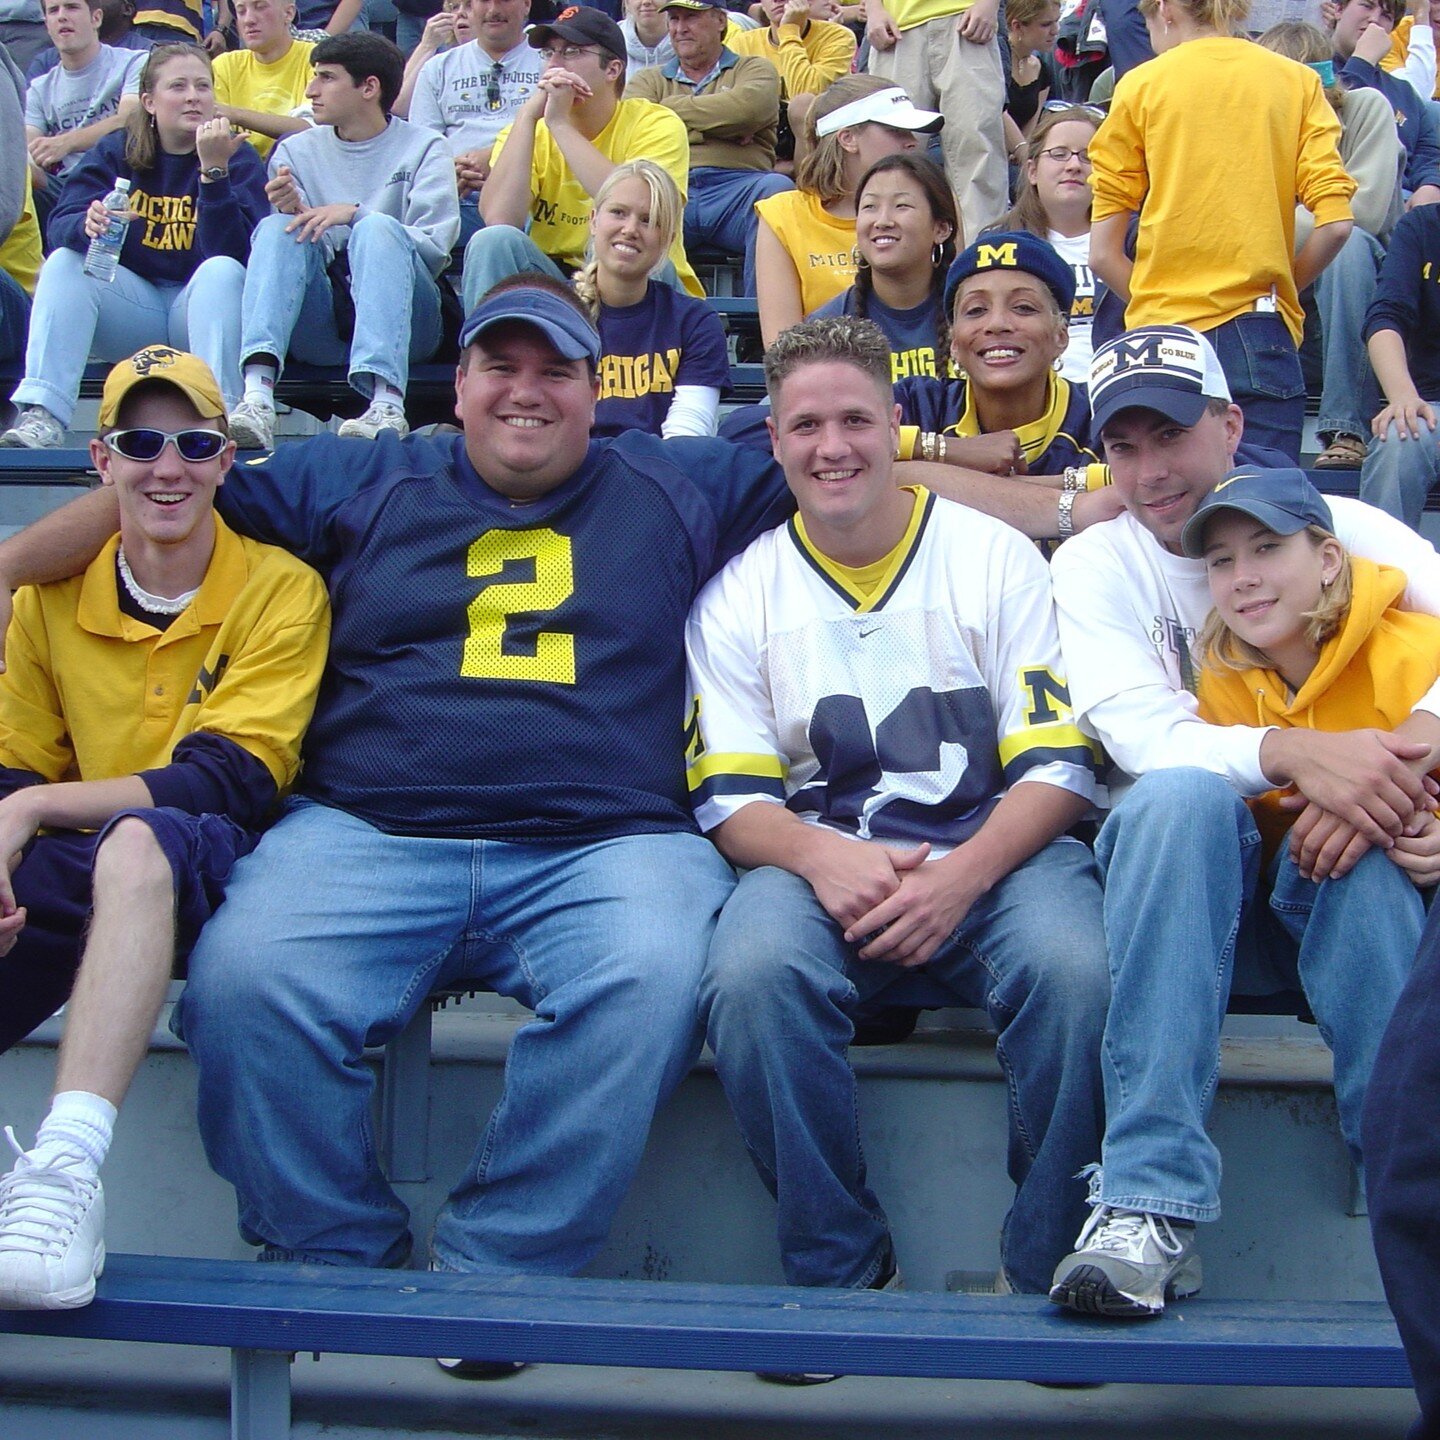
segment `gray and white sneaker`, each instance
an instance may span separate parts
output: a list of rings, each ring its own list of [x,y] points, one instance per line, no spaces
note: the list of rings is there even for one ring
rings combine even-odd
[[[63,447],[66,430],[56,417],[43,407],[37,405],[25,407],[21,412],[14,426],[0,434],[0,447],[42,449]]]
[[[17,1157],[12,1171],[0,1180],[0,1309],[67,1309],[89,1305],[105,1263],[103,1190],[92,1163],[80,1153],[65,1152],[43,1163],[22,1150],[8,1126],[4,1133]]]
[[[1202,1282],[1201,1260],[1195,1248],[1194,1226],[1157,1214],[1116,1209],[1096,1203],[1080,1234],[1074,1252],[1059,1263],[1048,1299],[1080,1313],[1110,1317],[1147,1317],[1162,1314],[1167,1299],[1182,1299],[1198,1292]]]
[[[229,418],[230,434],[238,448],[271,451],[274,447],[274,428],[276,416],[274,408],[254,400],[243,400],[230,411]]]
[[[410,428],[402,407],[387,401],[372,401],[363,415],[344,421],[336,432],[342,438],[375,439],[383,432],[391,432],[403,439],[409,434]]]

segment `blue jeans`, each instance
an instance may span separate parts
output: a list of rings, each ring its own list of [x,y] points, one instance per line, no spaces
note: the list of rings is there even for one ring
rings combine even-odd
[[[1219,1076],[1219,1035],[1233,983],[1259,993],[1296,986],[1303,990],[1334,1057],[1336,1099],[1345,1140],[1359,1163],[1360,1108],[1378,1042],[1411,966],[1423,921],[1423,905],[1409,878],[1380,851],[1372,851],[1344,878],[1316,883],[1304,880],[1283,848],[1262,882],[1261,839],[1245,801],[1220,776],[1183,766],[1141,776],[1102,827],[1095,850],[1105,876],[1105,924],[1111,967],[1112,996],[1103,1060],[1107,1121],[1100,1200],[1108,1205],[1201,1222],[1219,1218],[1220,1157],[1204,1128]]]
[[[1304,383],[1297,347],[1282,317],[1277,313],[1252,312],[1233,319],[1205,333],[1216,352],[1236,403],[1244,413],[1246,441],[1283,451],[1298,465],[1304,417]]]
[[[1391,422],[1382,440],[1372,440],[1361,470],[1359,497],[1419,531],[1427,495],[1440,479],[1440,432],[1427,432],[1421,422],[1421,438],[1402,437],[1397,426]]]
[[[1002,1240],[1002,1260],[1012,1285],[1025,1292],[1043,1292],[1083,1221],[1085,1188],[1076,1176],[1099,1152],[1103,1124],[1099,1052],[1108,995],[1098,876],[1089,850],[1073,840],[1051,843],[977,901],[948,944],[919,972],[859,959],[805,880],[770,866],[744,874],[720,918],[701,990],[701,1013],[723,1086],[755,1168],[778,1202],[778,1231],[786,1279],[796,1285],[862,1287],[874,1279],[886,1254],[889,1225],[867,1181],[858,1128],[856,1081],[847,1058],[856,1006],[873,1001],[985,1007],[999,1034],[997,1049],[1010,1103],[1009,1173],[1018,1187]]]
[[[335,324],[332,288],[326,269],[329,252],[323,243],[298,242],[285,228],[293,217],[271,214],[255,228],[243,304],[241,350],[245,362],[264,354],[281,364],[288,353],[301,362],[324,365],[348,364],[348,381],[361,395],[371,395],[376,377],[403,391],[407,385],[410,363],[430,358],[441,339],[440,295],[436,282],[398,221],[384,214],[370,213],[352,226],[347,244],[355,318],[353,337],[347,348]]]
[[[687,833],[639,835],[589,843],[472,841],[391,836],[342,811],[298,799],[233,872],[225,900],[192,954],[179,1022],[199,1068],[199,1123],[212,1167],[238,1190],[241,1230],[277,1257],[374,1266],[401,1262],[409,1249],[408,1212],[380,1172],[371,1125],[373,1078],[361,1052],[396,1035],[432,990],[465,977],[519,1000],[537,1013],[512,1042],[501,1101],[436,1224],[432,1255],[443,1269],[570,1274],[596,1253],[640,1159],[653,1114],[699,1053],[694,997],[716,916],[734,884],[733,874],[705,839]]]
[[[755,294],[755,249],[758,218],[754,209],[755,202],[795,187],[788,177],[770,172],[745,171],[720,167],[702,166],[690,170],[688,195],[684,216],[684,239],[687,251],[698,245],[707,245],[744,256],[743,293],[749,297]]]
[[[24,350],[31,307],[31,298],[7,270],[0,269],[0,361],[8,361],[19,357]]]
[[[201,263],[185,286],[151,282],[120,266],[109,284],[84,275],[82,255],[64,247],[53,252],[42,265],[33,305],[23,379],[12,397],[18,405],[42,405],[66,427],[71,422],[86,360],[119,361],[147,344],[166,343],[195,353],[209,365],[229,406],[238,401],[241,391],[239,365],[240,315],[245,269],[231,257],[213,257]]]
[[[561,280],[569,278],[559,265],[541,250],[522,229],[506,225],[488,225],[477,231],[465,245],[463,262],[462,301],[465,313],[469,314],[490,289],[501,280],[522,272],[533,271]],[[681,289],[673,261],[667,259],[654,273],[653,278],[662,283]]]
[[[478,208],[479,192],[473,192],[459,199],[459,207],[461,224],[457,245],[462,256],[465,247],[472,236],[485,226],[479,215]]]
[[[1361,438],[1370,436],[1370,422],[1382,404],[1362,333],[1366,310],[1376,290],[1380,265],[1385,253],[1379,241],[1363,229],[1355,228],[1334,260],[1320,273],[1313,290],[1322,328],[1323,358],[1323,382],[1317,430],[1324,437],[1342,433]]]
[[[396,10],[395,32],[396,44],[407,58],[418,44],[422,36],[427,17],[412,15],[406,12]]]

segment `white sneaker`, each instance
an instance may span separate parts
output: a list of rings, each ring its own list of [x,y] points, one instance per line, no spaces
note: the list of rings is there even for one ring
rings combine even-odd
[[[242,399],[229,414],[229,428],[231,437],[239,449],[255,449],[268,451],[274,448],[275,409],[258,401]]]
[[[91,1163],[80,1154],[65,1153],[49,1163],[39,1164],[17,1144],[12,1129],[6,1126],[5,1135],[17,1157],[13,1170],[0,1180],[0,1309],[69,1309],[90,1304],[105,1261],[103,1189]]]
[[[363,415],[347,420],[341,424],[337,433],[342,438],[374,439],[387,430],[402,439],[409,434],[410,428],[402,407],[387,401],[373,401]]]
[[[1113,1317],[1139,1317],[1161,1315],[1167,1299],[1185,1298],[1199,1291],[1202,1281],[1201,1260],[1195,1249],[1194,1228],[1153,1213],[1127,1211],[1096,1204],[1080,1233],[1075,1252],[1065,1258],[1056,1269],[1049,1300],[1081,1313]]]
[[[24,408],[14,426],[0,435],[0,447],[11,448],[62,448],[67,430],[56,417],[43,407],[37,405]]]

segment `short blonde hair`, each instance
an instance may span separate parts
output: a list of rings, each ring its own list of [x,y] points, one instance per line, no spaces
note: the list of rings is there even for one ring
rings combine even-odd
[[[1197,646],[1202,665],[1211,668],[1223,668],[1241,672],[1255,668],[1271,668],[1270,658],[1241,638],[1223,621],[1217,610],[1212,609],[1198,637]],[[1349,554],[1345,553],[1340,569],[1332,582],[1323,589],[1319,603],[1305,615],[1304,640],[1317,649],[1341,630],[1348,615],[1352,599],[1352,570]],[[1303,532],[1317,549],[1327,541],[1337,539],[1332,533],[1317,525],[1308,525]]]
[[[813,363],[840,362],[851,365],[870,377],[882,392],[889,395],[893,385],[890,341],[873,321],[852,316],[837,316],[805,320],[783,331],[765,351],[763,368],[767,393],[773,408],[782,382],[797,370]]]
[[[1060,0],[1007,0],[1006,9],[1007,25],[1023,25],[1037,22],[1050,8],[1061,9]]]

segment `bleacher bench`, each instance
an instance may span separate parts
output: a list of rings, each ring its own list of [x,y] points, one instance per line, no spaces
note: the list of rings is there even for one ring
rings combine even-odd
[[[92,1306],[67,1312],[0,1311],[0,1332],[209,1346],[231,1349],[231,1440],[283,1440],[290,1432],[290,1357],[299,1351],[398,1356],[477,1355],[532,1362],[696,1370],[805,1372],[1051,1382],[1404,1388],[1412,1383],[1395,1326],[1383,1302],[1344,1302],[1314,1305],[1191,1299],[1156,1321],[1117,1323],[1072,1315],[1035,1296],[974,1296],[517,1276],[496,1277],[113,1255]]]

